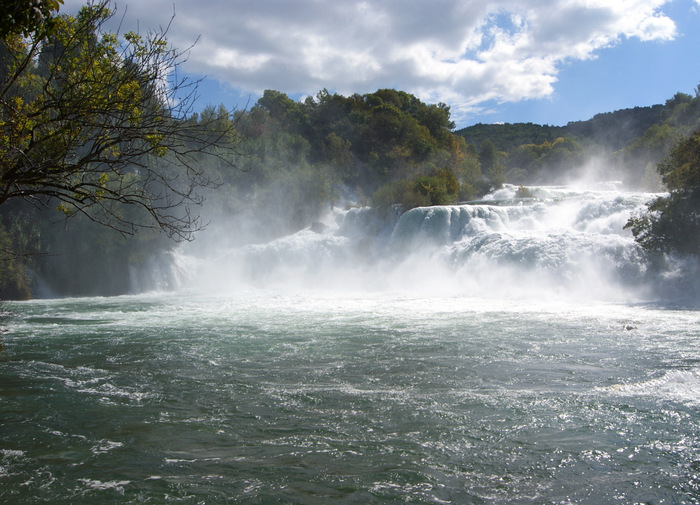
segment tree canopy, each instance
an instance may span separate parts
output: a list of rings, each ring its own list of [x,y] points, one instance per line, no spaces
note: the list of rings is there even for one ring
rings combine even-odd
[[[658,167],[664,182],[670,190],[670,194],[656,199],[648,205],[648,211],[631,218],[625,227],[631,229],[637,241],[647,250],[659,252],[674,252],[700,256],[700,128],[677,144],[672,150],[670,154]]]
[[[79,213],[128,234],[142,227],[159,228],[174,238],[188,238],[201,225],[190,205],[202,202],[198,189],[215,183],[198,164],[200,152],[216,154],[233,131],[232,122],[216,122],[220,129],[208,137],[201,136],[202,124],[184,121],[191,110],[197,83],[177,78],[177,69],[187,54],[169,46],[166,37],[167,29],[143,34],[131,32],[120,35],[106,31],[103,27],[112,14],[107,0],[88,4],[76,17],[63,15],[50,19],[51,29],[44,29],[59,2],[47,0],[37,3],[41,17],[35,18],[23,11],[13,18],[17,25],[1,38],[0,46],[0,205],[12,199],[21,198],[38,205],[55,206],[68,215]],[[141,208],[141,214],[125,214],[121,208],[125,204]]]
[[[47,34],[52,28],[53,22],[63,0],[0,0],[0,39],[11,34],[20,35],[27,37],[37,34]]]

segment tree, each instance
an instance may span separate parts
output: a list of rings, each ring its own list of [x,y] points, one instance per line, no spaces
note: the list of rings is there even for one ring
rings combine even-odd
[[[502,153],[498,152],[495,145],[492,141],[487,139],[480,144],[479,151],[479,159],[483,171],[493,189],[500,189],[505,181],[503,170],[503,165],[498,158],[503,157]]]
[[[696,187],[700,187],[700,130],[697,130],[687,138],[676,145],[671,151],[668,157],[658,165],[658,169],[664,183],[671,191],[685,191]]]
[[[68,215],[79,213],[126,234],[133,234],[138,228],[157,228],[176,239],[189,239],[202,224],[191,208],[203,200],[198,190],[217,185],[207,175],[201,163],[201,154],[221,157],[221,146],[235,146],[235,122],[214,117],[211,124],[186,120],[194,102],[198,82],[179,77],[177,71],[187,54],[169,46],[166,38],[167,28],[142,35],[132,32],[120,36],[103,28],[112,15],[108,0],[88,3],[76,17],[62,15],[51,19],[52,30],[44,30],[46,23],[26,24],[22,36],[15,31],[3,36],[0,47],[0,204],[17,197],[39,206],[55,206]],[[141,213],[125,213],[121,208],[125,204],[143,209]],[[45,0],[42,5],[54,6],[55,2]]]
[[[51,28],[52,22],[63,0],[0,0],[0,37],[3,38],[11,34],[20,34],[28,37],[37,31],[47,33]]]
[[[650,251],[667,252],[675,251],[684,254],[700,256],[700,129],[676,145],[668,157],[657,167],[664,182],[670,190],[670,195],[656,199],[648,205],[647,211],[630,219],[625,227],[630,228],[636,240],[641,246]]]
[[[435,170],[433,174],[428,176],[419,177],[416,182],[416,188],[418,192],[426,196],[430,205],[448,205],[453,204],[458,200],[459,184],[453,171],[447,168],[440,168]]]

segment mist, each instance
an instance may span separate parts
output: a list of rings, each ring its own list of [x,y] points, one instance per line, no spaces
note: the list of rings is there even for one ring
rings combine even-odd
[[[402,212],[396,207],[389,214],[367,206],[328,207],[304,228],[266,238],[272,229],[282,229],[275,211],[241,214],[210,222],[204,247],[196,241],[173,252],[168,259],[179,288],[211,293],[237,293],[259,289],[275,293],[327,292],[337,294],[402,293],[407,296],[447,296],[599,302],[644,302],[665,297],[680,299],[688,288],[674,273],[680,264],[654,264],[623,227],[632,213],[640,211],[655,194],[623,191],[619,182],[594,183],[582,180],[572,186],[531,186],[529,198],[516,198],[519,186],[507,185],[486,195],[479,203],[421,207]],[[239,230],[234,239],[227,235]]]

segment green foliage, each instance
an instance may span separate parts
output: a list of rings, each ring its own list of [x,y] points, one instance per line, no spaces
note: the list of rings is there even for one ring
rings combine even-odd
[[[454,172],[448,168],[440,168],[433,171],[431,175],[420,176],[411,180],[405,179],[388,183],[379,188],[372,197],[372,205],[384,210],[394,205],[399,205],[405,211],[418,206],[439,205],[447,205],[456,203],[461,188]]]
[[[483,170],[491,188],[496,189],[501,188],[505,181],[503,160],[507,154],[497,150],[495,145],[492,141],[487,139],[480,144],[479,151],[479,159],[482,170]]]
[[[417,207],[430,205],[430,201],[426,192],[420,190],[418,181],[404,180],[391,181],[377,189],[372,196],[371,200],[372,206],[385,213],[393,206],[398,205],[404,211]]]
[[[659,165],[659,171],[662,176],[662,180],[671,191],[682,191],[700,187],[700,130],[697,130],[684,140],[676,145],[672,150],[668,158]]]
[[[28,265],[46,281],[61,287],[61,294],[112,294],[124,292],[128,283],[127,270],[151,253],[172,247],[162,232],[174,239],[189,239],[202,223],[192,209],[202,201],[200,191],[217,185],[218,176],[230,172],[236,153],[235,119],[223,108],[188,117],[198,83],[172,77],[186,55],[169,46],[164,31],[149,31],[146,35],[130,32],[120,36],[103,29],[111,15],[109,0],[92,1],[75,16],[56,16],[61,0],[2,1],[0,32],[0,200],[3,222],[0,231],[0,296],[20,298],[29,296],[30,280],[26,273]],[[72,218],[62,226],[55,223],[67,217]],[[127,241],[124,236],[138,233],[138,237]]]
[[[20,35],[28,37],[37,32],[45,34],[50,32],[53,27],[53,23],[60,6],[64,3],[63,0],[0,0],[0,39],[10,35]]]
[[[372,93],[347,97],[321,90],[315,98],[307,98],[302,102],[294,102],[283,93],[267,90],[250,111],[241,116],[237,126],[245,140],[243,150],[251,157],[242,161],[256,182],[250,189],[250,195],[261,195],[265,186],[283,174],[288,180],[292,173],[311,167],[323,174],[328,189],[316,189],[316,193],[329,194],[334,201],[339,187],[349,188],[357,194],[373,194],[380,188],[377,198],[390,204],[401,203],[413,206],[439,200],[452,201],[445,194],[456,194],[460,183],[476,183],[482,178],[477,156],[461,139],[450,132],[455,127],[449,118],[449,107],[443,104],[427,105],[409,93],[388,89],[382,89]],[[457,181],[451,190],[441,190],[444,180],[434,181],[423,180],[427,189],[419,190],[418,177],[433,177],[444,167]],[[292,214],[302,214],[292,209]]]
[[[524,144],[538,144],[548,141],[552,141],[558,137],[565,135],[564,127],[541,125],[531,123],[499,124],[484,124],[480,123],[454,132],[464,138],[468,144],[479,145],[486,140],[493,142],[497,150],[508,152]]]
[[[583,150],[577,142],[570,138],[560,137],[551,142],[546,141],[541,144],[525,144],[518,147],[511,154],[508,160],[509,174],[515,169],[521,170],[528,174],[531,180],[544,179],[552,182],[557,181],[560,176],[575,167],[579,166],[584,160]]]
[[[532,198],[533,195],[529,189],[523,186],[519,186],[517,192],[516,190],[515,198]]]
[[[12,251],[12,240],[4,229],[0,229],[0,299],[5,300],[22,300],[31,298],[31,292],[25,267],[20,258]]]
[[[647,212],[631,217],[625,227],[631,229],[636,241],[645,249],[651,252],[672,252],[700,256],[700,188],[695,188],[690,190],[673,192],[667,197],[660,197],[649,204]]]
[[[426,196],[430,205],[444,205],[453,204],[457,201],[459,189],[459,184],[453,171],[446,168],[435,169],[434,175],[419,177],[416,181],[416,187],[419,192]]]
[[[35,271],[49,294],[58,294],[62,296],[108,296],[128,293],[131,288],[131,273],[137,271],[155,252],[169,250],[171,243],[164,234],[151,229],[142,229],[132,236],[125,236],[113,229],[101,225],[81,215],[62,220],[57,223],[43,223],[41,237],[42,254],[33,259]],[[140,219],[144,216],[133,215],[146,211],[133,207],[122,207],[120,211],[126,213],[123,217],[131,219]]]
[[[563,129],[560,136],[568,136],[580,140],[584,139],[605,150],[613,151],[623,148],[630,142],[640,137],[650,127],[663,121],[664,116],[667,111],[667,107],[663,105],[656,105],[649,107],[638,107],[597,114],[589,120],[585,121],[570,122]]]
[[[496,151],[505,153],[503,159],[505,181],[513,183],[559,183],[577,176],[587,160],[596,159],[604,166],[608,177],[621,179],[630,185],[641,186],[643,180],[653,185],[653,181],[645,173],[646,164],[656,165],[667,155],[677,139],[700,127],[700,98],[680,93],[665,103],[648,107],[639,107],[598,114],[589,120],[572,122],[564,126],[537,125],[530,123],[474,125],[455,132],[469,143],[479,146],[486,140],[494,143]]]
[[[28,24],[29,35],[25,37],[9,33],[0,42],[0,128],[0,205],[12,199],[30,199],[41,205],[57,207],[72,214],[81,213],[127,234],[141,227],[157,228],[176,238],[188,238],[199,225],[196,215],[183,208],[201,202],[197,190],[213,183],[199,167],[200,153],[214,151],[214,145],[228,134],[226,128],[213,138],[200,137],[201,125],[185,121],[184,114],[193,96],[188,80],[165,84],[183,60],[183,54],[168,46],[164,32],[150,32],[145,36],[127,32],[120,43],[118,35],[102,30],[111,15],[108,0],[88,4],[77,16],[53,17],[50,31]],[[147,209],[147,218],[139,222],[123,221],[110,202],[135,205]],[[192,139],[196,139],[197,149],[191,149]]]
[[[630,219],[625,228],[630,228],[638,243],[647,250],[659,252],[675,252],[700,256],[700,129],[674,147],[669,156],[658,167],[664,182],[671,191],[669,196],[658,198],[648,205],[647,211]]]
[[[30,297],[32,280],[28,272],[28,268],[35,268],[38,256],[42,222],[22,210],[27,205],[20,202],[13,202],[0,208],[0,299],[26,299]]]
[[[633,141],[617,154],[618,158],[628,164],[636,163],[657,165],[669,152],[677,140],[678,134],[674,128],[668,123],[662,123],[653,125],[647,129],[641,137]]]

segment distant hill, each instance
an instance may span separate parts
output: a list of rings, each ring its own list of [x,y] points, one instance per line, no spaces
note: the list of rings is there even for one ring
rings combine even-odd
[[[497,152],[494,159],[508,182],[519,184],[538,183],[560,183],[591,175],[591,169],[597,170],[600,177],[613,177],[633,187],[657,190],[663,189],[655,166],[668,155],[673,146],[692,132],[700,129],[700,85],[695,96],[678,93],[664,103],[646,107],[638,107],[597,114],[589,120],[570,122],[565,126],[538,125],[531,123],[499,124],[478,124],[456,131],[455,134],[464,138],[467,144],[474,146],[476,152]]]
[[[509,151],[525,144],[541,144],[545,142],[551,142],[560,137],[570,137],[583,144],[593,143],[603,146],[608,150],[619,150],[631,141],[642,136],[648,128],[663,121],[664,115],[669,113],[668,106],[659,104],[647,107],[637,107],[598,114],[589,120],[570,122],[565,126],[540,125],[531,123],[478,124],[464,128],[454,133],[465,138],[466,142],[478,146],[485,140],[491,140],[500,151]]]
[[[566,135],[564,127],[541,125],[530,123],[507,123],[485,124],[480,123],[457,131],[454,134],[464,137],[467,143],[479,146],[484,140],[491,140],[499,151],[508,151],[524,144],[540,144],[546,141],[552,141],[559,137]]]
[[[669,106],[659,104],[647,107],[637,107],[599,114],[586,121],[569,122],[566,127],[562,127],[563,135],[570,136],[580,141],[589,140],[613,150],[617,150],[626,146],[630,141],[643,136],[647,129],[663,121],[664,117],[670,113]]]

